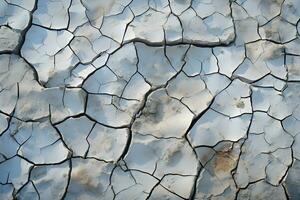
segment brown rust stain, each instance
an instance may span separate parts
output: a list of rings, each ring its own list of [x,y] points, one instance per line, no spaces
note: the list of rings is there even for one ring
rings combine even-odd
[[[236,103],[236,107],[241,109],[245,108],[245,103],[243,101],[239,101]]]
[[[87,187],[96,188],[97,186],[93,181],[93,179],[85,168],[82,168],[73,173],[72,176],[73,180],[81,184],[81,185],[85,185]]]
[[[233,156],[230,151],[228,152],[218,152],[215,157],[214,167],[216,172],[229,172],[234,168],[235,164],[235,160]]]

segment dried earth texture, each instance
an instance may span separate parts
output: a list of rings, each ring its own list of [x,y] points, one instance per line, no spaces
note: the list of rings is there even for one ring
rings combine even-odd
[[[0,200],[57,200],[61,199],[72,200],[193,200],[299,200],[300,194],[300,0],[0,0]]]

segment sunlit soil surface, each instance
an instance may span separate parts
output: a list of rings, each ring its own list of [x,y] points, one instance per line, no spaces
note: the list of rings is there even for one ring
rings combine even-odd
[[[186,199],[209,200],[283,200],[287,199],[298,200],[300,196],[300,70],[300,0],[295,0],[0,0],[0,199],[49,200],[67,199],[72,200],[181,200]]]

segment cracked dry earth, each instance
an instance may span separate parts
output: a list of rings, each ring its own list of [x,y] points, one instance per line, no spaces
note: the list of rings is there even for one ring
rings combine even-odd
[[[268,199],[273,200],[300,199],[300,0],[43,0],[0,0],[0,199],[53,200],[63,199],[94,200],[140,200],[145,199],[164,200],[201,199],[221,200]]]

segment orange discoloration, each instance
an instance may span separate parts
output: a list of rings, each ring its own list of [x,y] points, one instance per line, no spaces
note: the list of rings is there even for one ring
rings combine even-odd
[[[215,159],[214,166],[216,172],[229,172],[233,169],[235,164],[235,160],[232,155],[231,152],[218,152],[216,155]]]
[[[83,168],[78,170],[73,174],[72,175],[73,180],[75,180],[75,181],[80,183],[81,184],[87,186],[85,187],[89,187],[96,188],[97,186],[97,184],[95,184],[92,178],[86,169]]]

